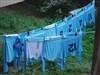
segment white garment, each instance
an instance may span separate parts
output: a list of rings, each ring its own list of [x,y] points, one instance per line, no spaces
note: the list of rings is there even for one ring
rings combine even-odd
[[[31,42],[27,41],[26,44],[26,54],[27,58],[31,59],[32,58],[38,59],[42,54],[42,42],[37,42],[39,41],[35,42]]]

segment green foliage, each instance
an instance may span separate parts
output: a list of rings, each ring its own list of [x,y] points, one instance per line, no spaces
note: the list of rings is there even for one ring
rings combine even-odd
[[[33,5],[34,3],[38,8],[38,10],[46,15],[52,16],[51,15],[53,16],[56,15],[62,15],[63,16],[68,15],[68,12],[76,8],[75,3],[74,4],[72,0],[35,0],[37,1],[33,1]],[[75,1],[74,0],[74,2],[75,2]]]

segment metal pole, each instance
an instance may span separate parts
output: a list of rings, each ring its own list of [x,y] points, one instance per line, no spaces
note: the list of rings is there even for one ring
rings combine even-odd
[[[97,11],[98,15],[97,13],[96,24],[96,29],[95,38],[94,49],[93,54],[92,67],[91,75],[100,75],[100,70],[99,72],[100,68],[100,63],[97,62],[100,62],[100,59],[98,59],[100,55],[100,28],[99,30],[100,26],[100,1],[98,0],[96,0],[96,5],[98,9],[98,13]]]

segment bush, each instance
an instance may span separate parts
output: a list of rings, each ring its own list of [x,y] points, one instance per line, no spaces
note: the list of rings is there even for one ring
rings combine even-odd
[[[68,15],[68,12],[76,8],[76,6],[74,2],[76,1],[68,0],[31,0],[31,3],[37,7],[39,9],[37,10],[46,15],[50,15],[54,16],[55,14],[63,16]]]

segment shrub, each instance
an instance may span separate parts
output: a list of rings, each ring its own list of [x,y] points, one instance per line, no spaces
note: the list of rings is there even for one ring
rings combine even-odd
[[[40,11],[42,13],[46,15],[48,15],[52,16],[50,15],[54,16],[55,14],[63,16],[68,15],[68,12],[76,8],[76,6],[74,2],[76,1],[68,0],[31,0],[31,2],[28,0],[26,0],[36,6],[39,12]]]

